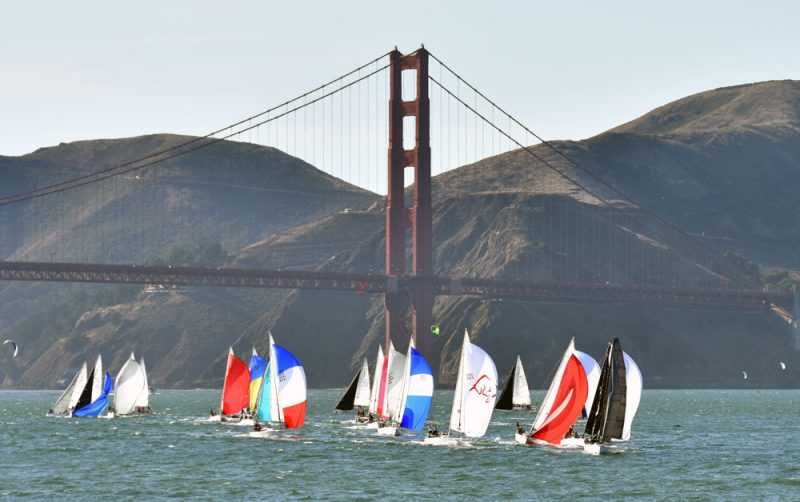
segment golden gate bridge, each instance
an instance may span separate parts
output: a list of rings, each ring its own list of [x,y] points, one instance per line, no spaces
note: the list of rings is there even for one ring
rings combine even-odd
[[[423,354],[430,354],[434,298],[444,294],[550,302],[607,303],[647,303],[692,308],[753,309],[781,308],[787,312],[798,312],[795,292],[765,291],[738,263],[635,202],[592,173],[562,147],[541,138],[423,47],[405,56],[396,49],[289,101],[205,135],[151,151],[125,162],[109,165],[0,197],[0,280],[317,289],[384,295],[387,339],[402,347],[412,335]],[[159,243],[197,240],[188,221],[193,207],[172,211],[175,220],[166,217],[161,203],[184,186],[201,182],[189,171],[175,175],[175,162],[233,140],[268,145],[295,156],[333,176],[375,192],[387,193],[380,207],[366,210],[385,212],[385,261],[358,273],[315,270],[260,268],[231,265],[212,267],[130,264],[147,249],[158,252]],[[488,177],[484,189],[492,195],[507,194],[514,199],[511,218],[522,214],[527,242],[520,244],[514,269],[482,278],[435,268],[434,196],[448,201],[475,191],[464,181],[488,169],[484,159],[494,159],[512,172],[513,184]],[[139,206],[114,208],[103,213],[76,206],[68,197],[77,193],[95,209],[112,205],[132,185],[140,196]],[[267,215],[280,205],[265,188],[251,208],[254,215]],[[124,226],[142,246],[135,252],[110,244]],[[472,240],[495,238],[485,232]],[[256,236],[238,236],[243,243]]]

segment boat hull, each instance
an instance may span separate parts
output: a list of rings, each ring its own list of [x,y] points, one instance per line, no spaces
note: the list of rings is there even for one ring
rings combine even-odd
[[[434,446],[448,446],[452,447],[459,446],[468,446],[471,444],[461,438],[444,435],[442,436],[426,437],[423,442],[424,444]]]
[[[585,453],[593,455],[597,455],[608,454],[613,452],[613,448],[610,444],[606,443],[587,443],[583,445],[583,447]]]
[[[384,427],[378,427],[376,432],[380,435],[389,436],[399,436],[400,432],[398,428],[393,426],[386,426]]]
[[[559,446],[563,448],[583,448],[585,444],[585,439],[578,437],[570,437],[562,440]]]

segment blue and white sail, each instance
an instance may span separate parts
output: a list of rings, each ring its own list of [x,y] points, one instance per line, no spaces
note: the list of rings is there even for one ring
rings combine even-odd
[[[403,376],[403,381],[399,404],[393,417],[395,422],[401,427],[412,430],[420,430],[424,427],[431,405],[434,385],[432,371],[429,365],[422,355],[415,348],[411,339],[405,362],[405,370]]]

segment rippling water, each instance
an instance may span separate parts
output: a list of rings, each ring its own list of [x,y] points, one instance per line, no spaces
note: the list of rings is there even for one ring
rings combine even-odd
[[[328,390],[310,391],[306,428],[280,434],[274,439],[250,438],[246,427],[207,422],[208,409],[219,404],[219,391],[162,391],[151,397],[154,416],[110,419],[67,419],[44,416],[58,391],[0,391],[0,499],[203,499],[207,500],[292,498],[374,500],[378,497],[441,499],[509,498],[530,499],[580,498],[633,499],[800,499],[800,456],[796,442],[800,409],[800,391],[677,391],[645,390],[633,430],[633,438],[622,453],[596,457],[577,452],[513,445],[514,422],[531,423],[533,412],[495,412],[488,434],[472,450],[419,445],[422,435],[388,439],[353,424],[351,415],[330,413],[341,392]],[[436,391],[431,417],[443,425],[449,417],[452,391]]]

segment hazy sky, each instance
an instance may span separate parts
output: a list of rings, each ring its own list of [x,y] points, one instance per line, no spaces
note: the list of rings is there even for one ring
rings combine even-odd
[[[19,155],[43,146],[82,139],[121,137],[160,132],[203,134],[296,95],[398,46],[405,53],[421,43],[544,137],[579,139],[592,136],[677,98],[716,87],[774,79],[800,79],[800,2],[754,1],[629,1],[537,2],[405,1],[391,8],[384,2],[163,1],[139,0],[135,2],[5,2],[0,24],[0,155]]]

